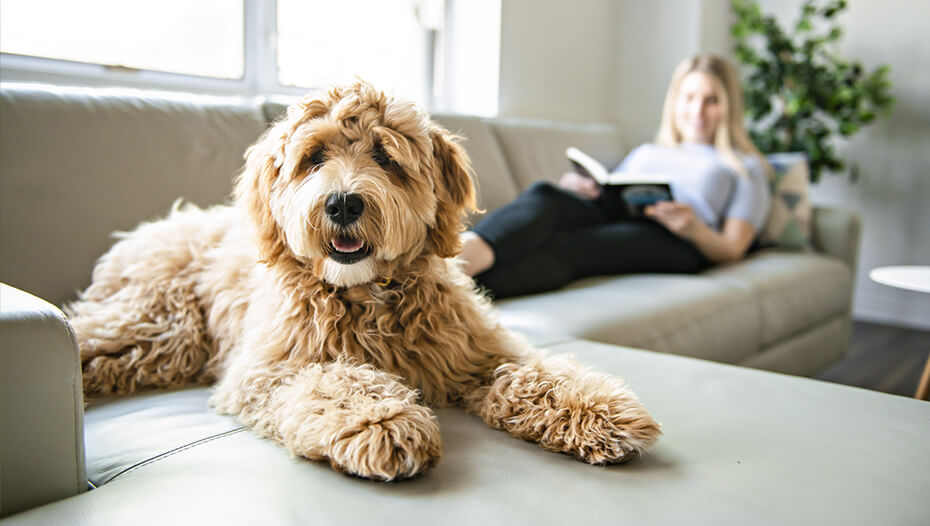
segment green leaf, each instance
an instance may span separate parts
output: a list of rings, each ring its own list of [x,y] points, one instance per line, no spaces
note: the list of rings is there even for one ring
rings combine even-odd
[[[844,85],[839,90],[836,95],[837,100],[840,102],[848,102],[854,99],[854,94],[853,90],[849,87]]]
[[[802,17],[808,17],[816,13],[816,8],[812,0],[807,0],[802,7]]]
[[[795,26],[795,32],[798,33],[810,31],[812,30],[812,26],[810,20],[806,17],[802,17]]]

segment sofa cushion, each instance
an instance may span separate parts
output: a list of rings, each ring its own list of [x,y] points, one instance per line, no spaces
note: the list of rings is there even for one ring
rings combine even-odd
[[[848,313],[851,305],[852,275],[850,268],[840,260],[813,253],[786,252],[773,249],[758,251],[740,263],[712,268],[704,274],[732,287],[739,288],[756,298],[761,325],[760,329],[760,343],[763,347],[801,332],[837,315]]]
[[[475,173],[478,195],[478,207],[485,211],[491,211],[510,202],[518,196],[519,188],[510,171],[490,124],[484,118],[443,114],[433,114],[433,119],[450,131],[464,138],[462,143],[469,155]],[[483,214],[479,214],[470,221],[476,221]]]
[[[266,99],[261,102],[261,111],[267,125],[270,125],[275,122],[278,118],[282,118],[290,104],[299,101],[299,98],[293,98],[295,99],[279,100]]]
[[[502,322],[510,328],[562,335],[731,363],[744,363],[772,344],[800,333],[825,321],[849,312],[852,275],[847,265],[836,259],[811,253],[784,252],[771,249],[758,252],[740,263],[718,266],[698,275],[669,275],[647,274],[593,278],[579,281],[555,292],[498,300]]]
[[[751,292],[702,275],[661,274],[639,274],[634,275],[591,278],[575,282],[562,289],[542,294],[503,299],[497,302],[502,323],[509,328],[527,332],[542,332],[695,357],[730,363],[739,363],[756,353],[759,347],[760,313]]]
[[[553,346],[551,352],[567,352],[602,371],[624,377],[665,430],[651,454],[622,465],[594,467],[514,438],[457,409],[438,409],[444,456],[434,469],[412,480],[389,484],[364,481],[337,473],[325,463],[295,459],[283,448],[247,430],[215,437],[209,426],[217,418],[207,406],[208,388],[190,389],[173,396],[155,392],[112,402],[88,410],[88,461],[92,465],[120,464],[126,471],[99,489],[6,519],[10,525],[33,524],[365,524],[759,524],[920,524],[926,521],[926,460],[930,455],[926,403],[850,387],[668,355],[575,341]],[[104,460],[111,452],[92,443],[100,434],[94,428],[108,425],[108,444],[121,444],[116,454],[124,459]],[[187,447],[178,447],[178,433],[158,425],[206,427],[189,435]],[[869,426],[862,423],[862,415],[869,415]],[[151,447],[162,438],[161,450]]]
[[[851,335],[851,319],[848,313],[844,313],[812,326],[801,332],[767,346],[759,353],[738,365],[800,376],[809,376],[822,371],[841,358],[847,352]]]
[[[770,183],[772,198],[772,203],[767,220],[758,240],[765,246],[776,246],[781,248],[802,249],[810,245],[813,210],[809,195],[809,168],[806,154],[801,152],[773,154],[766,156],[773,169],[773,177]]]
[[[205,441],[215,440],[244,429],[242,425],[232,417],[218,414],[206,408],[205,389],[184,389],[179,391],[144,394],[117,399],[118,403],[113,403],[113,399],[92,401],[87,407],[85,419],[85,444],[88,480],[98,487],[166,454],[197,446]],[[157,403],[146,403],[156,396]]]
[[[557,181],[562,174],[571,170],[571,165],[565,156],[566,149],[570,146],[575,146],[599,161],[610,170],[617,166],[622,159],[625,152],[619,131],[615,125],[598,123],[588,124],[560,123],[514,119],[501,119],[493,121],[492,125],[510,168],[520,188],[524,189],[537,180]]]
[[[232,181],[241,168],[244,150],[262,133],[265,123],[258,107],[241,98],[166,94],[123,89],[92,89],[5,83],[0,91],[0,225],[0,245],[5,249],[0,262],[0,279],[59,305],[89,283],[94,261],[112,245],[111,232],[132,229],[140,222],[167,213],[175,200],[182,198],[205,207],[225,201],[232,189]]]

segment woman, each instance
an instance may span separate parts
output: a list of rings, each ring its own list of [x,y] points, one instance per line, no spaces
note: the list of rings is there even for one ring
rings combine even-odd
[[[633,150],[615,171],[633,173],[662,173],[671,176],[673,198],[645,208],[646,220],[625,220],[618,203],[612,201],[592,178],[566,172],[557,185],[536,182],[513,202],[490,213],[472,231],[463,234],[463,270],[499,298],[556,289],[576,279],[596,275],[641,272],[695,273],[713,264],[741,260],[765,222],[770,204],[768,185],[769,166],[749,138],[743,123],[743,107],[737,73],[726,60],[712,56],[696,56],[681,63],[675,70],[665,100],[660,128],[655,144],[645,144]]]

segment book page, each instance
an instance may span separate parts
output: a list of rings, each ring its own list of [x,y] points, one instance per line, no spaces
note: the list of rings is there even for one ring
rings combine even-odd
[[[603,185],[608,184],[609,174],[607,170],[601,163],[575,147],[569,147],[564,153],[578,173],[594,178],[599,184]]]

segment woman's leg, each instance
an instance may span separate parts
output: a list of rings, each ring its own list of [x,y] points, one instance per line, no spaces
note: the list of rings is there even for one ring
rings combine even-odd
[[[608,219],[595,202],[584,199],[546,182],[539,182],[532,185],[512,202],[490,213],[473,228],[473,232],[488,244],[493,251],[493,260],[495,265],[521,259],[548,243],[556,231],[567,229],[574,229],[603,223]],[[470,255],[466,253],[465,260]]]
[[[571,281],[573,276],[570,266],[564,259],[544,248],[526,255],[522,258],[503,263],[497,263],[490,269],[473,277],[476,283],[485,288],[497,299],[514,296],[538,293],[560,288]]]
[[[692,243],[674,234],[653,220],[632,220],[611,223],[569,232],[558,232],[546,247],[551,253],[558,254],[561,261],[570,268],[572,279],[601,275],[639,273],[695,273],[707,268],[709,262]],[[593,252],[586,247],[598,247]]]
[[[691,243],[680,238],[653,221],[624,221],[556,232],[545,245],[520,259],[498,264],[476,277],[476,281],[491,291],[496,298],[543,292],[561,287],[575,280],[588,276],[645,272],[694,273],[706,268],[709,263]]]
[[[495,262],[495,256],[493,248],[482,238],[473,231],[467,231],[461,234],[462,248],[458,259],[462,262],[461,270],[468,276],[474,276],[483,272],[492,267]]]

